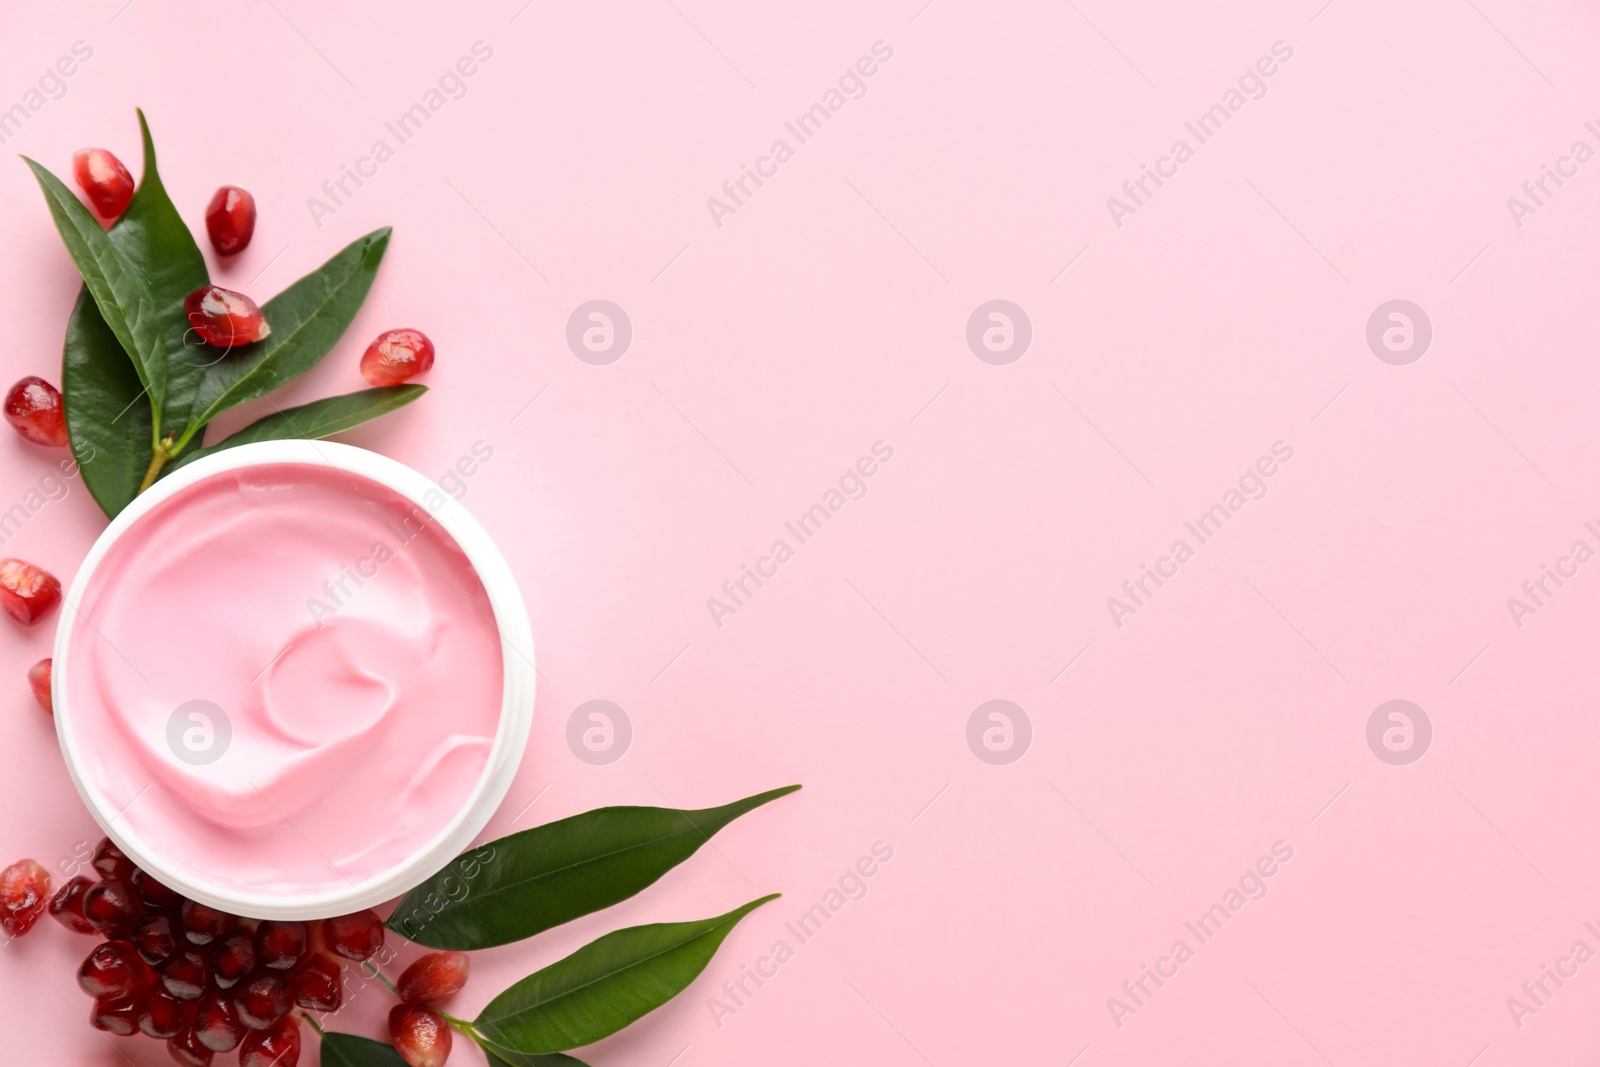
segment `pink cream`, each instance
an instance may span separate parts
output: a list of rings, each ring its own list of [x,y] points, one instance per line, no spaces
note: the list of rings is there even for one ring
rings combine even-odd
[[[124,810],[115,823],[179,870],[218,887],[248,894],[335,892],[381,875],[423,849],[462,810],[486,769],[501,710],[503,655],[488,598],[466,556],[426,512],[377,482],[314,465],[276,464],[213,475],[165,500],[124,532],[98,566],[74,617],[69,671],[62,679],[87,785]],[[225,731],[232,732],[221,755],[207,763]]]

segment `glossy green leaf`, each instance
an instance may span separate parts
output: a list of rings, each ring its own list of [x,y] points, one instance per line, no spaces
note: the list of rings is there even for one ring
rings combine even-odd
[[[75,459],[87,489],[108,517],[114,517],[136,496],[152,452],[152,413],[136,368],[100,314],[86,287],[81,292],[69,319],[63,355],[62,388],[65,414]]]
[[[135,367],[84,288],[69,319],[63,361],[62,386],[69,433],[86,486],[108,516],[113,517],[135,497],[149,461],[153,437],[150,405]],[[167,364],[169,388],[186,371],[184,338],[189,329],[182,307],[185,295],[209,282],[204,258],[163,187],[149,130],[141,111],[139,116],[144,145],[144,163],[140,184],[127,211],[108,232],[109,240],[129,261],[142,269],[159,309],[168,352],[179,355]]]
[[[322,1037],[319,1062],[321,1067],[407,1067],[406,1062],[390,1044],[353,1035],[336,1032],[326,1032]]]
[[[166,362],[164,336],[160,321],[159,305],[142,270],[123,254],[80,201],[60,180],[32,159],[23,157],[38,181],[57,228],[107,326],[135,364],[141,384],[158,408],[164,394]]]
[[[204,372],[192,381],[186,376],[182,382],[189,395],[173,395],[168,407],[182,407],[187,415],[179,440],[184,444],[194,439],[211,419],[224,410],[263,395],[311,369],[334,346],[351,323],[369,291],[392,232],[386,226],[351,243],[323,265],[262,306],[271,333],[261,341],[228,351],[202,346],[209,354]]]
[[[719,917],[692,922],[656,924],[627,928],[604,936],[567,957],[523,979],[489,1003],[474,1024],[483,1038],[499,1048],[530,1054],[556,1052],[585,1046],[617,1032],[672,999],[701,973],[734,925],[752,910],[779,895],[775,894],[758,899]]]
[[[582,1061],[563,1053],[543,1054],[524,1054],[488,1045],[481,1045],[490,1067],[589,1067]]]
[[[346,431],[410,403],[426,392],[427,387],[406,383],[398,386],[374,388],[328,398],[291,408],[279,410],[253,422],[214,445],[188,449],[167,468],[169,472],[194,460],[235,446],[264,440],[319,439]]]
[[[715,833],[741,815],[800,788],[790,785],[715,808],[692,810],[626,806],[602,808],[510,835],[475,851],[491,855],[471,865],[470,875],[453,864],[409,892],[392,914],[389,926],[409,940],[434,948],[468,950],[490,947],[520,940],[621,901],[643,890],[690,856]]]

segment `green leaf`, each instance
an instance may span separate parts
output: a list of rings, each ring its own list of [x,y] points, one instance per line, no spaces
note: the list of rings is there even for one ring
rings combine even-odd
[[[85,287],[69,317],[63,361],[62,386],[67,421],[74,451],[87,488],[110,518],[134,499],[149,461],[153,436],[151,411],[138,372]],[[177,360],[168,363],[168,388],[186,369],[184,339],[189,327],[182,306],[187,294],[209,282],[204,258],[161,183],[148,126],[141,111],[139,116],[144,145],[144,163],[140,184],[127,211],[107,234],[113,246],[143,271],[157,304],[166,337],[166,351],[180,354]]]
[[[603,808],[514,834],[483,846],[491,855],[473,863],[470,875],[453,864],[407,893],[390,918],[389,927],[414,942],[434,948],[472,950],[514,942],[617,903],[643,890],[690,856],[715,833],[741,815],[800,788],[796,785],[769,791],[719,807],[695,810],[624,806]]]
[[[424,385],[406,384],[397,386],[374,388],[323,399],[288,409],[282,409],[255,421],[214,445],[186,451],[166,469],[173,470],[194,460],[238,445],[267,440],[300,439],[319,439],[343,432],[411,403],[428,390]]]
[[[211,349],[217,354],[192,383],[186,376],[182,383],[187,395],[174,394],[168,406],[183,409],[187,416],[179,441],[187,445],[221,411],[265,394],[311,369],[338,341],[352,321],[368,293],[392,232],[387,226],[354,241],[320,267],[265,304],[262,309],[271,331],[264,340],[232,350]]]
[[[406,1062],[390,1044],[353,1035],[336,1032],[325,1032],[321,1042],[320,1067],[406,1067]]]
[[[152,443],[152,413],[135,367],[100,314],[86,287],[81,292],[69,319],[63,357],[63,402],[73,453],[87,489],[108,517],[115,517],[136,496],[149,460]]]
[[[545,1054],[524,1054],[483,1044],[482,1047],[490,1067],[589,1067],[582,1061],[563,1053]]]
[[[773,894],[753,901],[719,917],[691,922],[654,924],[628,928],[605,935],[569,956],[525,978],[491,1001],[474,1023],[480,1034],[497,1047],[529,1054],[556,1052],[585,1046],[618,1031],[671,1000],[701,973],[734,925],[748,913],[779,895]]]
[[[141,383],[155,407],[159,407],[164,396],[166,361],[159,305],[142,271],[117,248],[100,225],[70,190],[43,166],[24,156],[40,185],[57,228],[107,326],[133,360]]]

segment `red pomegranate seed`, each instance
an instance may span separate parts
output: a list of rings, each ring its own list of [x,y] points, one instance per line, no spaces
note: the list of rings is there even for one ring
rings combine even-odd
[[[195,949],[188,949],[170,959],[161,970],[161,981],[167,991],[180,1000],[189,1001],[198,1000],[205,992],[211,976],[209,966],[204,955]]]
[[[193,901],[186,900],[181,907],[181,920],[186,939],[194,945],[206,945],[218,940],[225,939],[238,929],[238,917]]]
[[[193,1005],[174,996],[157,984],[140,997],[136,1013],[136,1021],[140,1030],[148,1036],[159,1039],[168,1039],[174,1037],[192,1023]]]
[[[230,256],[244,250],[250,242],[256,222],[256,207],[253,195],[238,186],[226,185],[218,189],[208,205],[205,216],[207,231],[214,249],[221,256]]]
[[[162,915],[148,915],[138,921],[133,928],[130,939],[142,959],[151,967],[161,967],[174,957],[178,949],[178,943],[169,917]]]
[[[232,1002],[221,994],[213,992],[202,999],[197,1005],[193,1026],[199,1043],[212,1051],[227,1052],[237,1047],[247,1032]]]
[[[120,1000],[131,996],[142,987],[147,971],[139,960],[131,944],[124,941],[109,941],[96,945],[78,970],[78,985],[87,994],[98,999]]]
[[[49,912],[59,922],[70,930],[78,933],[89,934],[95,932],[93,925],[87,919],[83,910],[84,895],[95,884],[85,877],[79,876],[70,880],[60,888],[49,904]]]
[[[219,347],[230,348],[259,341],[269,335],[270,327],[257,304],[245,295],[208,284],[185,297],[185,311],[190,325],[204,342]]]
[[[411,329],[394,329],[382,334],[367,348],[360,361],[360,370],[363,377],[373,386],[393,386],[428,371],[434,363],[435,350],[431,341],[421,332]]]
[[[254,971],[257,963],[257,954],[249,934],[238,933],[229,937],[218,945],[213,956],[212,969],[213,981],[219,989],[230,989]]]
[[[137,1031],[136,1015],[136,1002],[132,996],[118,999],[97,999],[93,1006],[89,1021],[93,1028],[118,1036],[130,1036]]]
[[[10,937],[19,937],[27,933],[44,913],[50,901],[51,882],[48,872],[33,859],[23,859],[0,871],[0,930]]]
[[[241,1021],[251,1030],[264,1030],[270,1027],[285,1015],[292,1006],[290,994],[284,981],[280,976],[263,974],[255,977],[240,987],[235,997],[235,1004]]]
[[[27,673],[27,677],[33,696],[42,709],[53,715],[53,707],[51,683],[52,679],[52,659],[46,657],[30,667]]]
[[[34,565],[21,560],[7,558],[0,560],[0,603],[13,618],[25,625],[32,626],[57,604],[61,596],[60,584],[54,576]]]
[[[50,383],[36,376],[28,376],[21,379],[12,386],[6,395],[3,406],[4,416],[17,432],[32,443],[54,447],[67,447],[69,439],[61,393]]]
[[[440,1015],[428,1008],[405,1004],[401,1004],[392,1009],[389,1018],[389,1027],[392,1044],[411,1067],[441,1067],[449,1057],[452,1041],[451,1030]]]
[[[129,885],[119,879],[112,879],[95,884],[86,891],[84,898],[84,912],[86,917],[99,933],[111,939],[128,937],[142,910],[138,905]]]
[[[196,1031],[192,1028],[188,1028],[168,1042],[169,1055],[177,1062],[185,1067],[209,1067],[215,1054],[212,1050],[200,1043]]]
[[[73,166],[75,178],[101,217],[106,218],[117,218],[126,210],[134,194],[134,181],[129,171],[114,154],[104,149],[91,148],[80,150],[73,155]]]
[[[135,868],[129,879],[136,894],[147,907],[158,910],[166,910],[179,906],[183,899],[180,895],[141,869]]]
[[[297,1006],[321,1012],[335,1012],[343,1005],[341,965],[321,952],[306,959],[290,976],[290,988]]]
[[[466,952],[446,951],[426,955],[418,959],[405,969],[396,985],[402,1002],[413,1005],[439,1002],[448,998],[461,990],[467,982],[469,971],[469,958]]]
[[[108,838],[102,838],[97,845],[92,858],[91,863],[102,879],[117,879],[130,881],[135,868],[133,862]]]
[[[371,958],[384,944],[384,928],[378,916],[372,910],[365,910],[357,913],[324,920],[322,930],[324,939],[328,947],[341,956],[358,962]]]
[[[256,950],[261,966],[271,970],[292,970],[306,955],[308,943],[308,929],[303,922],[265,921],[258,927],[256,934]]]
[[[240,1067],[296,1067],[300,1057],[301,1045],[299,1019],[294,1016],[286,1016],[269,1029],[249,1033],[244,1039],[239,1056]]]

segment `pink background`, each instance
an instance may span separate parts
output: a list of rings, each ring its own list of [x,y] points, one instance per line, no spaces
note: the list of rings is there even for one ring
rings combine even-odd
[[[1477,0],[979,4],[950,0],[752,6],[699,0],[361,4],[97,0],[89,5],[13,5],[0,38],[0,106],[9,106],[80,39],[94,57],[4,145],[66,173],[72,150],[93,143],[136,161],[135,103],[150,114],[172,196],[196,229],[218,183],[248,186],[263,210],[253,246],[216,279],[265,299],[367,229],[397,230],[373,297],[335,353],[286,393],[296,402],[359,387],[357,355],[380,328],[415,325],[439,345],[429,397],[349,439],[440,474],[481,439],[495,450],[464,498],[505,549],[529,599],[543,678],[527,761],[489,836],[607,803],[709,804],[796,780],[806,791],[745,819],[643,896],[529,943],[482,953],[461,1009],[617,925],[711,915],[772,889],[787,895],[748,918],[683,998],[585,1056],[595,1064],[926,1063],[1582,1064],[1600,1055],[1600,962],[1590,962],[1518,1027],[1506,1002],[1581,939],[1600,951],[1600,857],[1592,845],[1600,564],[1589,564],[1519,629],[1505,602],[1600,520],[1593,316],[1600,163],[1592,161],[1518,228],[1505,201],[1591,132],[1600,18],[1589,4]],[[53,861],[93,834],[22,677],[52,635],[1,626],[8,707],[0,857]],[[1,166],[3,372],[58,377],[61,334],[78,282],[24,166]],[[7,1060],[109,1066],[125,1061],[87,1025],[72,973],[88,944],[48,924],[0,952]],[[1294,458],[1134,616],[1115,627],[1105,602],[1281,439]],[[705,605],[880,439],[895,450],[867,487],[719,629]],[[1294,859],[1120,1029],[1106,1003],[1176,940],[1279,840]],[[881,39],[894,58],[719,229],[705,205]],[[1119,228],[1105,201],[1155,159],[1279,40],[1294,50],[1254,99]],[[494,56],[319,229],[306,205],[480,39]],[[709,1000],[775,941],[880,839],[895,857],[735,1014],[714,1019]],[[78,482],[3,547],[69,578],[104,520]],[[591,767],[566,747],[567,716],[591,698],[616,701],[635,728],[624,759]],[[635,339],[619,362],[591,366],[566,347],[567,317],[592,298],[625,308]],[[1027,311],[1033,345],[1007,367],[979,361],[964,340],[972,309],[1000,297]],[[1419,763],[1385,764],[1365,742],[1373,708],[1402,697],[1425,709],[1435,736]],[[1435,334],[1422,360],[1393,367],[1366,346],[1367,317],[1393,298],[1420,304]],[[994,698],[1025,708],[1035,735],[1023,760],[990,766],[967,747],[968,716]],[[0,506],[37,484],[51,456],[8,435],[0,443]],[[366,991],[336,1026],[375,1036],[385,999]],[[137,1065],[168,1062],[143,1039],[117,1045]]]

